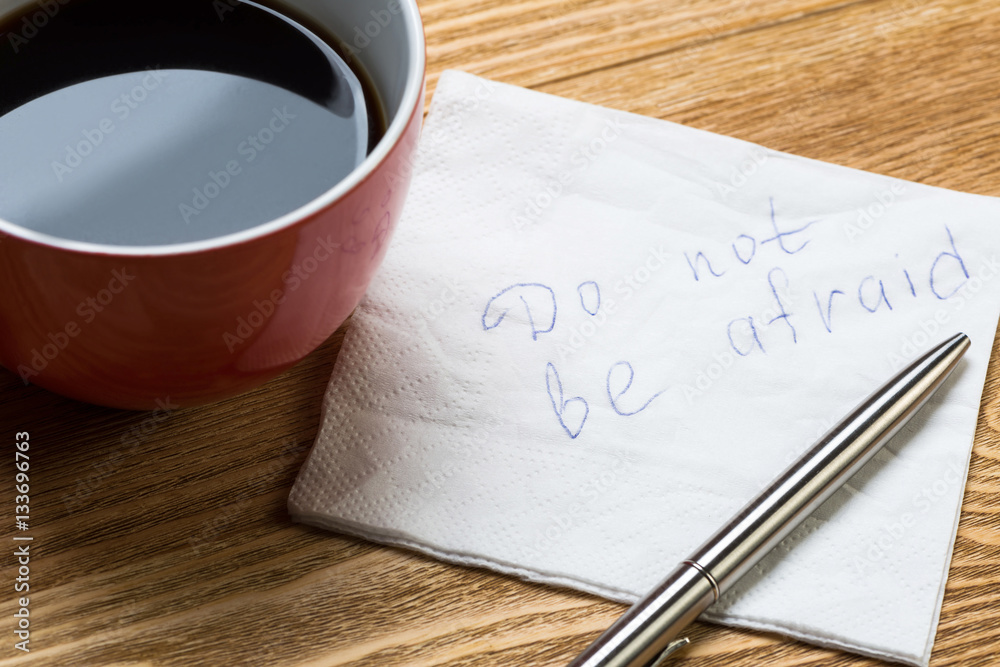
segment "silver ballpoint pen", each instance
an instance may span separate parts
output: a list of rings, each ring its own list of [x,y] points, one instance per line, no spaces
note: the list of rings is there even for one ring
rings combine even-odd
[[[689,639],[676,637],[758,562],[880,450],[945,381],[971,343],[965,334],[957,334],[922,356],[862,402],[859,406],[830,430],[669,575],[658,587],[636,604],[577,658],[569,667],[655,667],[664,663],[670,654],[686,645]]]

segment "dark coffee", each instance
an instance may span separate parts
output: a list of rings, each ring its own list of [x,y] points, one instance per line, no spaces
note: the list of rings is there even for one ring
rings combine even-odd
[[[118,245],[155,245],[203,240],[250,228],[289,213],[319,196],[349,174],[373,148],[385,130],[382,111],[363,72],[343,58],[336,39],[283,10],[239,0],[171,0],[159,3],[124,0],[54,0],[0,20],[0,219],[66,239]]]

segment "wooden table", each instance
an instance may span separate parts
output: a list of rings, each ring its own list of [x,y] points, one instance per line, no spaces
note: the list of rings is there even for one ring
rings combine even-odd
[[[83,405],[22,384],[14,374],[0,371],[0,437],[11,460],[15,431],[30,430],[32,463],[31,654],[13,649],[14,563],[10,547],[3,548],[0,665],[563,665],[617,617],[624,607],[586,595],[534,585],[483,571],[466,569],[291,523],[284,508],[287,493],[317,429],[321,397],[342,339],[343,330],[295,368],[256,392],[212,406],[169,413],[165,419]],[[893,0],[424,0],[431,95],[442,68],[457,68],[514,84],[728,134],[777,149],[919,182],[1000,196],[1000,5],[994,2]],[[932,665],[997,665],[1000,636],[1000,365],[995,345],[979,421],[959,532]],[[702,624],[675,665],[876,665],[875,661],[763,634]],[[5,463],[0,498],[12,502],[13,467]]]

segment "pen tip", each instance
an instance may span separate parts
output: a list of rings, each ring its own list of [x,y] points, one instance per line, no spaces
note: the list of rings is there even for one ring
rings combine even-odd
[[[954,363],[964,355],[971,345],[971,340],[966,334],[961,332],[955,334],[942,342],[935,348],[928,352],[928,356],[943,360],[946,358],[952,358]]]

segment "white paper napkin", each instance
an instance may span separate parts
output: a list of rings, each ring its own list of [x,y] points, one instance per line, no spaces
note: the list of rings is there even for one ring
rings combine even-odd
[[[353,320],[328,389],[321,432],[289,498],[295,520],[415,549],[442,558],[631,602],[643,594],[840,417],[919,353],[958,330],[969,334],[973,344],[960,369],[917,418],[874,461],[713,608],[709,618],[728,624],[776,631],[812,642],[921,666],[929,660],[952,549],[982,388],[998,316],[1000,200],[909,183],[776,152],[731,138],[449,72],[441,78],[426,125],[407,206],[385,264]]]

